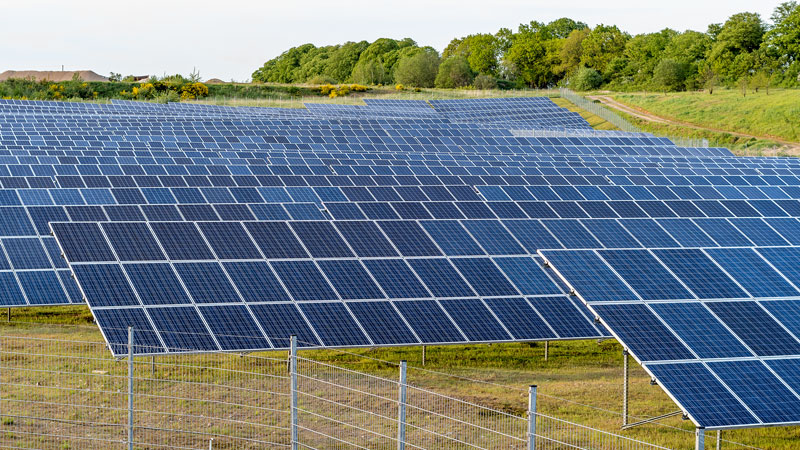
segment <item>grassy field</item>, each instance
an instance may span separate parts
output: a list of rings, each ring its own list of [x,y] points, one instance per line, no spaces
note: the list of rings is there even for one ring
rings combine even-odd
[[[322,350],[304,350],[302,356],[394,379],[397,375],[396,368],[382,362],[408,361],[410,383],[493,408],[523,415],[525,410],[527,385],[539,385],[539,412],[677,449],[692,448],[693,436],[691,422],[675,417],[661,421],[661,425],[647,425],[620,433],[622,396],[622,364],[621,347],[613,340],[550,342],[549,359],[544,361],[544,344],[509,344],[442,346],[428,347],[426,364],[423,371],[420,347],[360,349],[350,351]],[[7,336],[23,336],[54,339],[102,341],[101,334],[91,324],[91,314],[84,306],[57,308],[21,308],[12,311],[12,322],[0,321],[0,334]],[[650,385],[648,375],[631,360],[630,405],[631,421],[676,411],[676,407],[658,387]],[[800,431],[796,427],[730,431],[723,434],[724,439],[766,449],[800,449]],[[263,355],[283,358],[286,352],[272,352]],[[723,449],[742,448],[731,443],[725,443]]]
[[[605,94],[624,104],[641,109],[660,117],[708,128],[705,132],[699,130],[681,129],[682,127],[660,125],[636,120],[637,124],[650,131],[663,132],[679,132],[696,137],[703,137],[739,149],[760,149],[782,145],[779,141],[800,142],[800,90],[784,89],[771,89],[768,95],[763,91],[756,93],[748,92],[746,96],[742,96],[741,91],[721,89],[711,94],[700,92],[687,92],[663,94],[657,93],[617,93]],[[751,135],[756,139],[731,135],[730,132],[743,133]]]

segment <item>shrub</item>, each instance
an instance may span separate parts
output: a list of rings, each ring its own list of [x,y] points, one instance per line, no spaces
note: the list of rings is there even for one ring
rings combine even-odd
[[[603,81],[602,75],[596,70],[592,68],[580,67],[576,72],[569,80],[569,84],[572,89],[580,91],[584,91],[596,89],[602,85]]]
[[[307,84],[320,85],[329,85],[337,83],[337,80],[327,76],[319,74],[314,76],[310,78],[306,81]]]
[[[654,70],[653,77],[653,83],[665,92],[683,90],[685,86],[685,82],[689,71],[689,65],[672,59],[667,58],[660,61]]]
[[[203,98],[208,96],[208,87],[204,84],[200,82],[194,82],[183,85],[179,90],[180,94],[180,98],[184,100],[189,99]]]
[[[182,99],[176,91],[170,90],[165,91],[165,92],[155,95],[154,100],[157,103],[162,103],[164,104],[174,102],[178,102]]]
[[[481,90],[486,90],[497,89],[498,85],[496,79],[490,76],[483,74],[479,74],[481,75],[476,76],[473,82],[474,88]]]
[[[405,88],[403,84],[399,84],[399,83],[395,85],[395,90],[400,91],[404,90]]]
[[[400,84],[417,87],[433,87],[438,71],[440,60],[439,55],[427,51],[423,51],[411,56],[400,59],[395,67],[395,81]]]
[[[453,56],[443,61],[439,66],[438,72],[435,81],[436,88],[456,88],[468,86],[472,83],[474,76],[467,60],[462,56]]]

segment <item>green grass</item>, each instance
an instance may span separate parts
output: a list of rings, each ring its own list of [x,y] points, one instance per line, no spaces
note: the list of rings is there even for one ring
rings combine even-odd
[[[397,376],[397,368],[391,364],[407,359],[409,366],[408,378],[411,384],[493,408],[521,415],[525,412],[528,385],[539,385],[539,412],[672,448],[691,448],[693,439],[691,422],[675,417],[661,421],[661,425],[648,425],[621,432],[622,378],[621,348],[614,340],[550,342],[550,360],[544,361],[544,345],[540,343],[519,343],[484,345],[428,346],[426,366],[422,367],[420,347],[403,347],[348,350],[302,350],[301,356],[393,379]],[[91,315],[85,306],[58,308],[21,308],[12,311],[12,322],[0,321],[0,334],[77,341],[102,341],[97,327],[75,325],[91,325]],[[631,360],[630,395],[630,414],[643,418],[677,411],[676,407],[659,387],[650,385],[648,375]],[[767,449],[800,449],[800,429],[787,427],[729,431],[723,434],[725,439]],[[213,356],[186,356],[208,364],[214,365]],[[260,354],[284,359],[286,352],[268,352]],[[722,448],[731,449],[738,447],[725,443]],[[711,437],[707,449],[713,448]]]
[[[614,99],[626,104],[644,109],[658,116],[718,130],[746,133],[766,139],[777,138],[800,143],[800,89],[771,89],[768,96],[765,92],[754,93],[749,92],[743,98],[741,91],[721,89],[711,94],[700,92],[688,92],[663,94],[655,93],[640,93],[610,94]]]
[[[611,123],[598,116],[580,108],[570,101],[560,97],[552,98],[552,99],[555,104],[570,111],[579,113],[589,124],[593,128],[599,130],[614,130],[619,129]]]

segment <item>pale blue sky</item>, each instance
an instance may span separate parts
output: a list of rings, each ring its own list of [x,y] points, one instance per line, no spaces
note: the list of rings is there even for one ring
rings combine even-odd
[[[441,51],[452,38],[478,32],[494,32],[502,27],[516,28],[519,23],[537,20],[546,22],[564,16],[583,21],[593,26],[599,23],[615,24],[632,34],[657,31],[663,28],[705,30],[708,23],[723,22],[732,14],[745,11],[758,12],[767,21],[778,2],[733,0],[721,1],[676,0],[652,2],[639,0],[567,0],[533,1],[511,0],[411,0],[392,2],[351,0],[319,1],[224,0],[211,3],[180,0],[121,2],[110,0],[0,0],[3,22],[0,28],[0,70],[60,70],[62,64],[69,70],[90,69],[107,76],[110,71],[131,74],[190,73],[195,66],[204,78],[245,81],[255,69],[288,48],[308,42],[321,45],[388,37],[396,38],[411,37],[421,45],[430,45]]]

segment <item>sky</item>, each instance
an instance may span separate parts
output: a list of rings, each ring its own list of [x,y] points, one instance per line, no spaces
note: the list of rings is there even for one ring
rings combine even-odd
[[[214,2],[175,0],[124,2],[104,0],[0,0],[3,22],[0,28],[0,70],[62,70],[92,70],[106,76],[111,72],[140,75],[188,74],[196,69],[203,79],[248,81],[253,71],[288,48],[310,42],[318,46],[388,37],[398,39],[410,37],[421,45],[429,45],[441,51],[452,38],[477,33],[493,33],[504,27],[513,29],[532,20],[547,22],[565,16],[591,25],[613,24],[632,34],[654,32],[667,27],[682,31],[687,29],[705,31],[708,24],[722,22],[737,12],[758,12],[767,22],[778,1],[726,0],[672,0],[668,2],[636,0],[555,0],[541,1],[505,0],[407,0],[400,2],[349,0],[323,1],[225,0]]]

